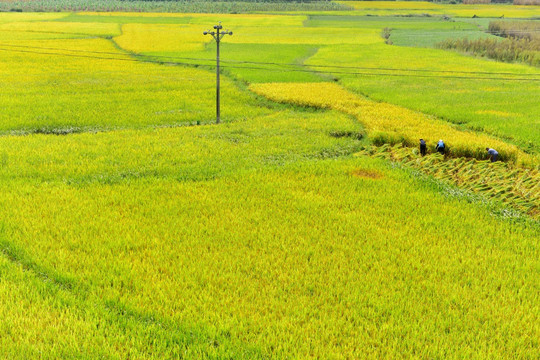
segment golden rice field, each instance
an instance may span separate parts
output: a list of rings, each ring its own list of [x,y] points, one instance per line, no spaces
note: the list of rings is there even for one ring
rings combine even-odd
[[[460,130],[446,123],[426,115],[386,103],[380,103],[366,99],[352,93],[333,83],[270,83],[268,84],[255,84],[250,87],[253,91],[274,101],[298,105],[332,109],[355,116],[370,131],[374,141],[380,144],[388,143],[392,144],[399,143],[411,146],[416,144],[420,138],[425,139],[427,143],[431,144],[430,150],[434,151],[434,147],[438,140],[444,137],[451,155],[461,157],[470,157],[482,159],[486,157],[485,152],[486,146],[501,149],[502,159],[509,161],[520,161],[528,164],[535,163],[538,159],[532,159],[516,147],[484,134],[479,134]]]
[[[399,144],[391,147],[387,143],[379,147],[369,147],[354,155],[363,156],[367,155],[394,161],[416,168],[430,175],[458,185],[462,188],[502,201],[533,217],[540,217],[540,174],[538,170],[524,168],[507,163],[499,162],[494,163],[473,161],[466,158],[459,158],[449,161],[437,153],[429,156],[419,157],[419,150],[403,147]]]
[[[443,4],[421,1],[399,1],[395,3],[384,1],[337,1],[340,3],[351,6],[359,12],[376,15],[397,14],[418,14],[447,15],[459,17],[471,17],[475,15],[481,17],[500,17],[503,15],[510,18],[528,18],[540,16],[540,6],[532,6],[505,4],[474,4],[470,5],[454,4]]]
[[[485,17],[512,8],[505,17],[531,17],[536,7],[446,5],[424,2],[346,2],[356,8],[348,11],[238,14],[83,12],[0,12],[0,318],[0,359],[379,359],[384,358],[459,359],[535,359],[540,357],[539,153],[538,69],[521,63],[502,63],[434,48],[435,41],[460,35],[484,36],[489,19],[464,19],[472,10]],[[201,33],[219,22],[235,33],[221,44],[221,124],[215,124],[215,43]],[[449,145],[449,157],[431,154],[440,137]],[[485,147],[498,149],[502,162],[490,164]],[[418,156],[417,141],[426,138],[430,155]],[[389,27],[392,46],[380,35]],[[419,12],[434,16],[397,16]]]

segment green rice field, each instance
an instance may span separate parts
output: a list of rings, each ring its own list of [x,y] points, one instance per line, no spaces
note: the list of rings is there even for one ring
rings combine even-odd
[[[441,4],[424,2],[343,2],[336,4],[261,8],[234,14],[163,12],[110,11],[88,8],[67,12],[68,1],[55,13],[48,3],[28,2],[34,11],[8,11],[23,4],[1,2],[0,22],[0,359],[377,359],[386,358],[453,359],[536,359],[540,357],[540,106],[540,68],[517,62],[502,63],[476,55],[436,48],[439,41],[455,38],[495,38],[486,28],[493,18],[540,20],[539,6]],[[221,42],[221,124],[215,120],[215,41],[202,33],[220,22],[233,33]],[[428,140],[428,156],[421,158],[416,148],[420,137]],[[439,136],[449,145],[446,157],[434,153]],[[502,162],[490,163],[485,147],[498,149]]]

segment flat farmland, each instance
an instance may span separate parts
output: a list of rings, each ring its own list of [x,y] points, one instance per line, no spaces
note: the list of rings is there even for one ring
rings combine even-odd
[[[540,357],[540,277],[539,68],[519,62],[502,63],[477,55],[437,48],[439,41],[464,37],[472,39],[497,37],[486,28],[502,9],[508,21],[538,16],[538,7],[502,5],[446,5],[423,2],[346,2],[336,11],[276,9],[242,14],[72,11],[48,12],[0,12],[0,331],[0,357],[9,359],[56,358],[154,359],[447,358],[533,359]],[[215,41],[202,33],[220,22],[233,33],[221,42],[221,124],[215,124]],[[428,154],[422,159],[416,150],[419,137],[428,141]],[[485,147],[498,149],[500,161],[490,164]],[[445,156],[436,153],[435,144],[441,137],[449,146]]]

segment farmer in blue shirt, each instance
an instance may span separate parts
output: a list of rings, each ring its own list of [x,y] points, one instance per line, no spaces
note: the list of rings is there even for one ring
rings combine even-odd
[[[445,153],[445,145],[443,141],[441,140],[439,140],[436,146],[436,151],[437,151],[442,154],[444,155]]]
[[[491,162],[496,162],[498,158],[498,152],[494,149],[490,148],[486,148],[486,150],[490,156],[491,160]]]

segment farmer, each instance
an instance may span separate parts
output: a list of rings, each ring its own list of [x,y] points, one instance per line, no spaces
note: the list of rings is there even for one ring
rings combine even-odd
[[[490,156],[491,162],[496,162],[498,158],[498,152],[494,149],[490,148],[486,148],[486,150]]]
[[[443,141],[441,140],[439,140],[436,146],[436,151],[437,151],[442,154],[444,155],[445,153],[445,145]]]
[[[426,142],[422,139],[420,139],[420,150],[421,156],[425,156],[426,154],[427,147],[426,146]]]

